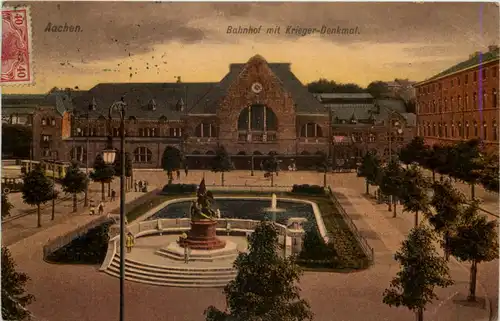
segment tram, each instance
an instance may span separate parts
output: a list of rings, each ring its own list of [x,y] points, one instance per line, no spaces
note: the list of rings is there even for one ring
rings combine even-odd
[[[61,179],[66,175],[66,170],[71,164],[68,162],[50,160],[38,161],[27,160],[23,160],[21,163],[21,172],[24,174],[28,172],[33,169],[37,165],[41,165],[42,168],[45,174],[48,178],[52,178]]]

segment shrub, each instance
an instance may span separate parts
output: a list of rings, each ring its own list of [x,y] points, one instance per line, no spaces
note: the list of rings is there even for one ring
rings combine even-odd
[[[311,228],[305,232],[303,240],[303,246],[302,250],[299,255],[299,259],[312,260],[329,260],[337,256],[337,254],[331,243],[327,245],[320,235],[316,228]]]
[[[101,264],[106,255],[109,238],[108,233],[111,222],[107,222],[90,230],[85,234],[75,239],[70,243],[47,256],[47,261],[55,263],[74,264]]]
[[[318,185],[311,185],[307,184],[299,185],[295,184],[292,188],[292,193],[310,194],[317,195],[324,195],[325,191],[323,187]]]
[[[195,184],[168,184],[164,186],[162,190],[162,194],[189,194],[194,193],[197,191],[197,187],[199,187]]]

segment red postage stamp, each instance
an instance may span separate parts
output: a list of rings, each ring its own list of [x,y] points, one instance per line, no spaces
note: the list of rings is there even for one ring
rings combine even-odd
[[[24,6],[13,8],[2,8],[2,47],[1,60],[2,64],[0,85],[20,85],[33,83],[32,47],[31,46],[31,24],[29,8]]]

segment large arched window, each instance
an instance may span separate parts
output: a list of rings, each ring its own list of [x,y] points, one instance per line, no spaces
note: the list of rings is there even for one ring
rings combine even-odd
[[[469,137],[469,123],[467,120],[465,123],[465,138],[468,139]]]
[[[473,122],[474,132],[474,137],[477,138],[479,134],[478,133],[478,126],[477,121],[475,121]]]
[[[494,87],[494,89],[492,89],[492,104],[493,108],[497,108],[498,104],[498,100],[497,91]]]
[[[488,140],[488,134],[487,125],[486,121],[483,121],[483,138],[484,140]]]
[[[135,149],[134,154],[134,162],[139,163],[150,163],[152,160],[152,151],[145,147],[139,147]]]
[[[303,137],[322,137],[322,128],[318,125],[315,123],[308,123],[304,125],[301,128],[300,136]]]
[[[277,131],[277,118],[274,112],[268,107],[261,105],[256,104],[246,108],[242,110],[239,116],[238,121],[238,130],[245,131]]]
[[[448,124],[446,123],[444,123],[444,137],[448,137]]]
[[[498,139],[498,131],[497,124],[496,120],[493,120],[492,123],[492,140],[497,141]]]
[[[202,123],[195,127],[195,137],[216,137],[217,135],[217,131],[216,126],[212,124]]]

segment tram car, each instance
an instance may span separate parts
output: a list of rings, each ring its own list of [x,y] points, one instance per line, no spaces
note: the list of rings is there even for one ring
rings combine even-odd
[[[24,182],[23,178],[21,176],[19,177],[12,178],[2,177],[1,182],[2,189],[3,193],[9,194],[10,193],[20,192]]]
[[[37,165],[41,166],[47,178],[54,178],[58,180],[62,179],[66,174],[66,170],[71,164],[68,162],[50,160],[38,161],[23,160],[21,163],[21,172],[24,174],[28,172],[32,169]]]

